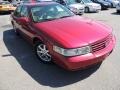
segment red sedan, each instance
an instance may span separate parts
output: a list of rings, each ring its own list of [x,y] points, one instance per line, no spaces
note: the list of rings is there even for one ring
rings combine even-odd
[[[63,6],[57,3],[53,2],[41,2],[39,3],[26,3],[19,6],[11,16],[12,18],[12,23],[14,30],[17,35],[21,35],[30,42],[34,46],[34,50],[38,58],[42,61],[46,63],[54,62],[60,66],[66,69],[71,70],[78,70],[101,62],[112,52],[115,45],[115,38],[110,27],[103,24],[97,21],[94,21],[90,19],[88,19],[75,15],[69,10]]]

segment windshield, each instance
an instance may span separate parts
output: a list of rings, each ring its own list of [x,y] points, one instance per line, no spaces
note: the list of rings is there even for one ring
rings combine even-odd
[[[32,17],[35,22],[40,22],[53,20],[61,18],[69,17],[74,15],[70,10],[59,4],[55,4],[53,5],[49,5],[45,6],[47,5],[43,6],[35,6],[31,8]]]
[[[83,0],[84,3],[92,3],[92,1],[90,0]]]

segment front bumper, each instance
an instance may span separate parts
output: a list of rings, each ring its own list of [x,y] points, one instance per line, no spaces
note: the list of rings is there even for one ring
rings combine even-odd
[[[0,8],[0,11],[9,11],[9,8]]]
[[[84,13],[84,9],[79,9],[75,11],[72,11],[76,14],[83,14]]]
[[[1,13],[2,12],[9,11],[13,11],[17,8],[14,7],[10,7],[12,8],[0,8]]]
[[[54,54],[54,58],[55,56],[54,61],[56,63],[60,66],[68,70],[72,71],[77,70],[81,70],[79,69],[85,68],[92,65],[96,64],[102,61],[108,56],[109,56],[111,52],[112,52],[115,45],[115,39],[114,37],[107,47],[101,50],[94,53],[91,53],[84,55],[72,57],[65,57],[59,54],[55,53]]]

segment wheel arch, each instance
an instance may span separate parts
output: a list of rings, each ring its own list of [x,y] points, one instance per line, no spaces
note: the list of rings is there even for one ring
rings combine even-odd
[[[33,44],[37,43],[35,42],[39,42],[43,43],[43,42],[42,38],[38,37],[34,37],[32,41]]]

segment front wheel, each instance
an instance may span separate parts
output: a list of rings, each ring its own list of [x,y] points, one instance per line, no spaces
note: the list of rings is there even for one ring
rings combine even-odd
[[[34,50],[35,48],[35,54],[37,55],[38,59],[39,59],[43,62],[45,63],[49,63],[52,62],[51,55],[49,54],[49,50],[48,50],[46,45],[40,42],[37,42],[35,45]]]

